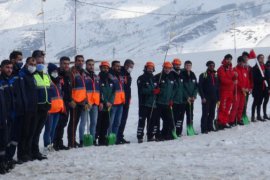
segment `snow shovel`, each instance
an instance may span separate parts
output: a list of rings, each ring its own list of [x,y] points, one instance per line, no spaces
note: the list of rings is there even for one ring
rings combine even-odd
[[[108,145],[114,145],[116,142],[116,134],[114,133],[110,133],[107,137]],[[109,107],[108,112],[108,113],[110,124],[111,127],[111,123],[110,110],[111,110]]]
[[[170,106],[171,116],[172,114],[172,118],[173,124],[172,122],[173,126],[172,135],[173,139],[178,139],[178,137],[176,132],[175,121],[173,111],[172,106]]]
[[[242,119],[244,125],[248,125],[250,122],[248,117],[246,113],[247,104],[248,100],[248,96],[246,96],[246,98],[245,107],[243,112]]]
[[[220,105],[218,101],[216,111],[216,117],[213,121],[213,122],[212,126],[214,131],[218,131],[218,119],[219,107]]]
[[[197,134],[194,129],[193,126],[192,120],[191,118],[191,123],[189,124],[187,124],[187,134],[188,136],[192,136],[197,135]],[[189,108],[190,118],[191,116],[191,103],[189,103]]]
[[[95,143],[93,143],[94,139],[93,141],[93,137],[90,133],[89,126],[89,111],[86,111],[87,128],[87,132],[88,133],[84,134],[83,141],[83,145],[86,147],[91,146]]]

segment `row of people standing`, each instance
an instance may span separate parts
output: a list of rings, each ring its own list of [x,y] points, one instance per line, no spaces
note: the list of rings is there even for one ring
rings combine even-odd
[[[115,143],[119,144],[130,143],[124,139],[124,131],[128,114],[131,95],[131,78],[130,74],[135,63],[131,60],[127,60],[122,68],[119,61],[113,61],[111,68],[109,63],[105,61],[100,64],[101,73],[97,76],[94,72],[94,60],[88,59],[85,63],[83,55],[77,55],[75,58],[75,65],[70,68],[70,58],[61,56],[59,69],[54,63],[48,63],[48,75],[45,71],[45,52],[38,50],[33,52],[32,57],[27,57],[24,67],[22,61],[23,57],[21,52],[17,51],[12,52],[10,56],[10,60],[3,60],[1,64],[0,93],[1,118],[0,131],[1,136],[0,145],[0,173],[4,174],[14,167],[16,163],[23,163],[34,160],[42,160],[47,159],[46,155],[41,153],[39,145],[39,141],[42,130],[45,127],[43,136],[45,149],[66,150],[83,145],[83,138],[86,122],[90,120],[90,127],[86,128],[93,137],[93,141],[97,138],[100,145],[106,145],[108,134],[115,134]],[[64,130],[67,124],[68,146],[64,145],[63,140]],[[80,122],[79,135],[80,141],[76,141],[76,132],[79,121]],[[17,161],[13,160],[16,150],[17,146]],[[82,68],[86,63],[86,69]]]
[[[162,72],[154,76],[155,67],[154,63],[149,61],[145,65],[143,74],[139,77],[137,81],[139,100],[139,121],[137,131],[137,138],[139,143],[143,142],[145,124],[147,123],[147,141],[160,140],[167,140],[174,139],[182,135],[184,116],[186,114],[187,134],[192,136],[197,132],[192,132],[193,124],[193,113],[194,103],[198,92],[201,98],[202,107],[201,128],[201,133],[206,133],[232,127],[236,125],[244,125],[244,117],[247,116],[247,106],[250,93],[253,97],[251,120],[253,122],[270,120],[267,114],[267,106],[269,99],[269,89],[268,85],[270,82],[270,56],[265,64],[264,61],[264,55],[260,54],[256,57],[253,51],[252,55],[244,51],[242,55],[238,57],[236,66],[232,68],[232,61],[233,57],[229,54],[225,56],[220,67],[215,71],[215,63],[211,61],[206,62],[207,70],[200,74],[198,83],[195,73],[191,71],[192,65],[192,61],[185,61],[183,70],[181,67],[181,61],[177,58],[171,62],[164,62]],[[253,67],[250,67],[247,60],[257,58],[258,63]],[[160,119],[164,120],[161,132],[160,130]],[[260,115],[263,100],[263,117]],[[255,108],[257,111],[257,116],[255,119]],[[216,118],[216,111],[218,113]]]

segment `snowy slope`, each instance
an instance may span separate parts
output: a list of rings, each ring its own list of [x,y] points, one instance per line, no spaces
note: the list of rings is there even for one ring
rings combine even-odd
[[[77,29],[77,47],[78,53],[82,53],[89,57],[100,59],[112,59],[113,55],[113,48],[116,49],[115,57],[121,59],[139,57],[144,57],[148,55],[163,54],[168,41],[171,27],[173,38],[169,53],[170,54],[228,49],[234,49],[233,26],[233,14],[232,10],[237,9],[235,20],[236,22],[236,39],[238,48],[257,47],[267,47],[269,42],[269,18],[270,6],[269,1],[265,0],[252,1],[250,0],[228,1],[200,0],[195,2],[187,0],[135,0],[118,0],[112,1],[106,0],[92,1],[82,0],[82,2],[88,2],[106,6],[128,10],[158,13],[177,13],[184,16],[178,16],[174,22],[173,17],[165,16],[153,16],[151,15],[110,10],[92,6],[78,2]],[[33,49],[44,49],[42,29],[42,15],[37,16],[41,11],[41,5],[40,1],[25,0],[0,0],[0,34],[1,42],[6,42],[0,46],[1,58],[7,57],[9,52],[14,49],[20,49],[24,51],[25,57],[29,55]],[[47,53],[50,61],[56,60],[59,56],[65,55],[74,56],[74,1],[66,0],[47,0],[44,4]],[[227,13],[196,15],[198,13],[207,13],[220,12],[231,11]],[[247,9],[243,9],[261,4],[265,5]]]

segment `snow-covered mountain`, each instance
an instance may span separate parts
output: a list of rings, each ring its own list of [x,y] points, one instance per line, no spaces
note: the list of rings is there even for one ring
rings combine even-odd
[[[270,1],[264,0],[253,1],[251,0],[228,0],[224,1],[208,0],[199,0],[195,1],[185,0],[94,0],[81,0],[77,2],[77,52],[93,58],[102,59],[113,59],[113,49],[115,49],[115,58],[150,57],[157,54],[164,54],[171,34],[172,38],[172,42],[170,46],[169,54],[178,54],[202,51],[210,51],[234,48],[234,22],[235,20],[236,38],[236,48],[267,47],[270,40]],[[33,49],[44,49],[42,15],[41,5],[42,0],[0,0],[0,38],[1,42],[0,49],[0,59],[6,58],[11,50],[16,49],[21,49],[27,57]],[[75,0],[47,0],[43,3],[44,10],[46,37],[47,55],[52,61],[63,55],[73,56],[75,51],[74,46],[74,14]],[[86,2],[119,9],[144,12],[164,14],[179,14],[174,21],[174,16],[161,16],[149,14],[136,13],[132,13],[124,11],[117,11],[94,6],[81,2]],[[215,12],[224,12],[218,14]]]

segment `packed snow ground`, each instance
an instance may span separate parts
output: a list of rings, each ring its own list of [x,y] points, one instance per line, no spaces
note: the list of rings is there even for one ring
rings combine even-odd
[[[238,127],[224,131],[191,137],[186,136],[174,141],[160,142],[155,142],[139,144],[122,145],[109,147],[94,147],[79,149],[74,149],[67,151],[54,152],[49,155],[49,160],[40,162],[36,161],[17,166],[11,173],[4,176],[0,176],[0,179],[6,180],[15,179],[35,179],[39,180],[50,179],[128,179],[208,179],[270,179],[269,165],[270,147],[269,139],[270,133],[269,128],[270,122],[256,123],[243,127]]]
[[[191,137],[184,136],[178,140],[163,142],[156,142],[137,144],[136,134],[138,118],[138,108],[136,80],[138,76],[142,73],[143,66],[148,59],[146,58],[140,58],[140,62],[136,59],[135,69],[132,73],[133,78],[132,91],[132,97],[130,112],[125,134],[126,138],[132,142],[130,145],[124,145],[105,147],[91,147],[79,149],[74,149],[67,151],[53,152],[48,155],[48,160],[40,162],[36,161],[17,166],[11,173],[0,177],[1,180],[20,179],[36,179],[40,180],[55,179],[152,179],[257,179],[270,179],[270,173],[269,169],[270,161],[270,144],[269,140],[270,132],[270,121],[262,123],[254,123],[248,126],[238,127],[224,131]],[[189,59],[193,61],[193,69],[197,76],[206,70],[205,62],[210,59],[216,61],[216,67],[218,67],[223,57],[227,53],[235,53],[231,50],[224,50],[224,51],[184,54],[179,57],[183,60]],[[200,133],[201,102],[198,95],[195,105],[194,116],[194,124],[196,131]],[[163,56],[157,56],[152,59],[156,64],[156,73],[160,72]],[[256,49],[256,53],[264,53],[266,56],[270,48],[264,49]],[[252,97],[249,102],[248,114],[250,115],[250,106],[252,102]],[[43,147],[43,140],[41,136],[40,147]],[[175,55],[167,57],[168,60],[172,60]],[[244,50],[238,50],[237,55],[241,53]],[[253,65],[254,61],[248,62]]]

